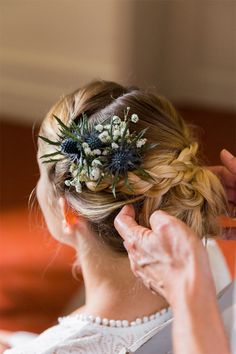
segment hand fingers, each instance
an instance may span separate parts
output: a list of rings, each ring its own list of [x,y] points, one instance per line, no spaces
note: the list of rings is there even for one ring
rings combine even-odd
[[[149,277],[144,271],[143,273],[143,269],[137,269],[135,273],[136,277],[138,277],[149,290],[156,295],[156,294],[160,294],[162,296],[166,298],[165,289],[163,282],[161,280],[157,281],[156,278],[157,277]]]
[[[225,149],[223,151],[222,149],[220,156],[221,156],[221,160],[222,162],[228,170],[236,176],[236,157],[231,154],[230,152]]]
[[[134,208],[130,205],[125,205],[120,212],[116,217],[114,221],[114,225],[116,229],[122,238],[127,242],[134,240],[132,239],[137,239],[151,232],[152,231],[148,229],[137,224],[135,220],[135,215]]]
[[[225,188],[227,193],[227,188],[235,188],[236,190],[236,176],[231,172],[224,166],[211,166],[207,168],[215,174],[216,174]]]
[[[160,225],[167,224],[168,224],[169,220],[173,217],[166,213],[166,212],[159,210],[158,211],[154,211],[150,217],[150,225],[152,229],[154,232],[159,229]]]
[[[132,205],[125,205],[116,217],[114,221],[114,225],[116,229],[122,238],[126,240],[127,236],[130,232],[131,231],[129,230],[138,225],[135,220],[135,213],[134,209]]]

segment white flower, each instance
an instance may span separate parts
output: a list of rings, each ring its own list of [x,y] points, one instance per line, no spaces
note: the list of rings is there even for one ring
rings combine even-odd
[[[131,116],[131,120],[133,123],[137,123],[139,119],[138,115],[136,114],[132,114]]]
[[[104,155],[104,156],[109,154],[109,149],[104,149],[104,152],[103,150],[102,155]]]
[[[76,181],[75,177],[70,183],[71,185],[75,186],[76,182]]]
[[[114,124],[115,123],[116,124],[120,124],[121,123],[121,119],[117,116],[113,116],[112,120]]]
[[[113,134],[113,138],[115,136],[119,136],[120,134],[120,130],[118,129],[114,129],[112,136]]]
[[[82,192],[82,186],[79,180],[77,180],[77,182],[75,186],[77,192],[80,193]]]
[[[99,168],[95,167],[93,167],[90,172],[90,177],[92,181],[96,181],[100,178],[101,174],[101,172]]]
[[[83,168],[80,172],[79,176],[79,180],[82,181],[86,181],[88,178],[87,172],[87,168]]]
[[[66,186],[70,187],[69,186],[71,185],[71,181],[69,180],[65,180],[65,182],[64,182]]]
[[[103,125],[101,124],[99,124],[95,126],[95,130],[99,131],[97,132],[102,132],[103,130]]]
[[[118,137],[119,139],[120,134],[120,130],[119,129],[115,129],[113,132],[112,137],[113,135],[113,140],[116,141],[117,141]]]
[[[89,148],[89,147],[88,143],[84,142],[83,141],[82,146],[84,149]]]
[[[92,162],[92,166],[95,167],[103,164],[101,162],[99,159],[94,159]]]
[[[136,143],[137,148],[140,148],[146,143],[147,139],[145,138],[141,139],[139,139]]]
[[[111,141],[111,137],[110,137],[108,132],[107,131],[103,131],[100,135],[99,133],[99,138],[102,142],[107,143],[105,142],[109,142]]]
[[[92,151],[93,155],[101,155],[101,150],[99,149],[95,149]]]
[[[111,145],[112,147],[112,149],[116,149],[120,146],[119,145],[113,142]]]
[[[106,124],[104,127],[105,129],[110,130],[111,126],[110,124]]]
[[[100,135],[99,133],[99,137],[98,135],[99,139],[103,142],[106,142],[107,141],[108,133],[107,131],[103,131]]]
[[[120,128],[125,129],[127,124],[126,122],[122,121],[120,125]]]
[[[90,147],[86,147],[88,148],[84,148],[84,151],[86,155],[91,155],[91,151],[92,152]]]

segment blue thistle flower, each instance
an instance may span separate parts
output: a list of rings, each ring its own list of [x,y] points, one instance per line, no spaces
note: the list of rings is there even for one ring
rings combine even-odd
[[[78,142],[74,141],[72,138],[68,138],[64,140],[63,140],[61,144],[61,150],[63,154],[68,155],[69,155],[70,158],[74,160],[79,160],[81,152],[80,153],[80,149],[78,145]]]
[[[92,150],[96,149],[100,149],[103,145],[103,144],[99,138],[98,136],[99,134],[95,132],[93,132],[86,134],[84,137],[84,141],[88,144],[91,149]]]
[[[126,173],[127,171],[131,171],[137,168],[137,167],[141,162],[141,158],[137,151],[134,147],[127,144],[121,146],[117,149],[113,150],[109,156],[108,155],[107,169],[109,173],[122,175]]]

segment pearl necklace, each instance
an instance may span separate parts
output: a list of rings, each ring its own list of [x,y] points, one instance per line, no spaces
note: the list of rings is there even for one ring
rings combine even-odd
[[[87,322],[105,326],[114,327],[130,327],[139,325],[159,319],[161,323],[166,321],[171,318],[171,312],[170,308],[166,308],[149,316],[145,316],[141,318],[137,318],[137,319],[133,321],[123,320],[116,320],[104,318],[98,317],[100,316],[95,316],[84,314],[78,314],[61,317],[58,320],[59,323],[67,319],[73,319]]]

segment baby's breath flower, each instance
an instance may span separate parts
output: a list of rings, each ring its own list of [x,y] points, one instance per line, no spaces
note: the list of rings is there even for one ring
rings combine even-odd
[[[93,167],[92,169],[91,167],[90,176],[90,177],[92,181],[96,181],[100,178],[101,172],[99,168],[97,167]]]
[[[91,155],[91,151],[92,153],[91,148],[87,147],[88,148],[84,148],[84,151],[86,155]]]
[[[99,149],[95,149],[92,151],[93,155],[101,155],[101,150]]]
[[[107,142],[109,135],[107,131],[103,131],[100,135],[99,133],[99,138],[103,143]]]
[[[114,142],[112,144],[111,143],[112,149],[116,149],[120,146]]]
[[[77,192],[80,193],[82,192],[82,186],[79,180],[77,180],[77,182],[75,186]]]
[[[133,123],[137,123],[139,119],[138,115],[136,114],[132,114],[131,116],[131,120]]]
[[[114,129],[113,134],[113,136],[119,136],[120,134],[120,129]]]
[[[95,126],[95,130],[99,131],[97,132],[102,132],[103,130],[103,125],[102,124],[98,124]]]
[[[120,129],[125,129],[127,123],[123,121],[120,123]]]
[[[119,129],[115,129],[113,132],[113,140],[116,141],[117,141],[117,140],[120,136],[120,130]]]
[[[84,142],[83,141],[82,146],[84,149],[89,148],[89,147],[88,143]]]
[[[102,165],[101,161],[98,159],[94,159],[91,164],[93,165],[91,166],[95,166]]]
[[[113,116],[112,120],[114,124],[120,124],[121,122],[121,121],[120,117],[116,116]]]
[[[102,155],[106,156],[107,155],[108,155],[110,151],[108,150],[110,149],[104,149],[102,153]]]
[[[77,182],[77,179],[75,178],[69,183],[73,186],[76,186]]]
[[[143,139],[139,139],[136,143],[137,148],[140,148],[146,143],[147,139],[145,138],[141,138]]]

